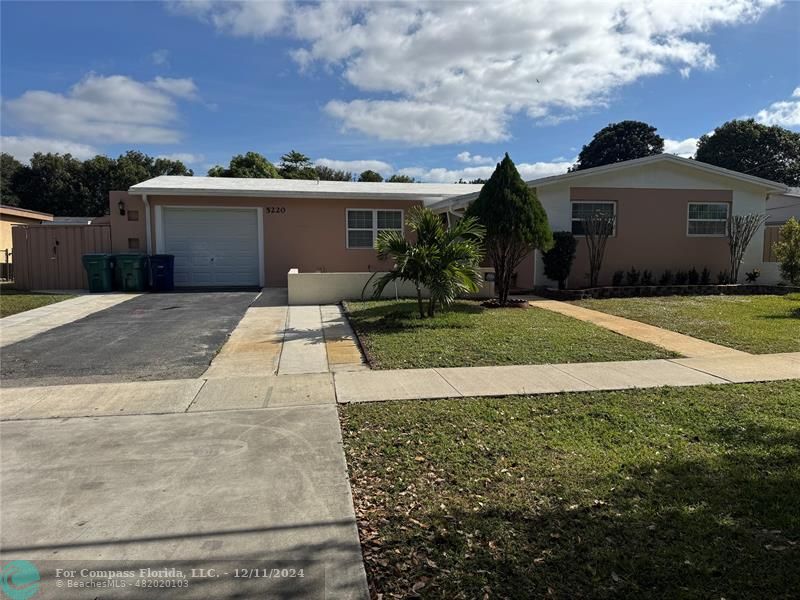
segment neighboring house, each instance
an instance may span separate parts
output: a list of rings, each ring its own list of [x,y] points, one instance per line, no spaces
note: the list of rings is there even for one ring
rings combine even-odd
[[[5,263],[8,252],[8,262],[13,262],[13,252],[12,227],[16,225],[28,225],[46,223],[52,221],[54,217],[51,214],[4,205],[0,205],[0,263]],[[7,276],[4,272],[3,277]]]
[[[727,236],[728,220],[731,215],[753,213],[766,214],[768,201],[777,205],[777,197],[790,198],[788,186],[669,154],[652,156],[530,181],[547,213],[552,230],[571,231],[580,238],[576,258],[568,283],[572,288],[588,285],[588,252],[581,233],[582,217],[595,211],[603,211],[616,215],[616,228],[608,243],[599,281],[600,285],[609,284],[615,271],[633,268],[652,271],[656,281],[666,268],[672,271],[709,268],[715,284],[719,272],[728,269],[729,255]],[[777,265],[764,262],[766,236],[763,230],[757,233],[746,252],[740,274],[759,267],[763,274],[760,283],[778,283]],[[539,252],[519,266],[516,284],[521,287],[554,286],[545,276]],[[436,202],[430,207],[439,212],[460,215],[478,193],[473,193]]]
[[[90,225],[99,218],[92,217],[63,217],[55,216],[51,222],[44,224],[59,225]]]
[[[389,270],[393,264],[378,259],[374,246],[377,233],[383,230],[403,230],[407,211],[414,206],[425,205],[467,192],[479,192],[481,185],[456,184],[343,182],[306,180],[162,176],[132,186],[127,192],[110,192],[110,216],[112,251],[175,254],[175,281],[177,286],[287,286],[287,272],[295,267],[300,273],[333,272],[359,273]]]
[[[780,239],[780,227],[793,217],[800,222],[800,187],[791,187],[786,192],[770,194],[767,200],[766,211],[767,218],[764,235],[763,259],[764,263],[763,271],[766,277],[774,279],[778,277],[779,269],[773,247]]]

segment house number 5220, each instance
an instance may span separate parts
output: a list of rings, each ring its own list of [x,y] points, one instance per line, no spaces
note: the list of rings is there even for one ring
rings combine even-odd
[[[266,212],[269,214],[282,214],[286,212],[286,208],[283,206],[273,206],[269,207],[266,207]]]

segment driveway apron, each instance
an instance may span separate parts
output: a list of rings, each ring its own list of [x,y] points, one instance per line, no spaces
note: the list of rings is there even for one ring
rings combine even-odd
[[[207,368],[213,357],[239,322],[248,307],[257,296],[257,292],[215,292],[211,293],[182,293],[146,294],[3,348],[0,372],[4,386],[54,385],[58,384],[178,379],[199,377]]]

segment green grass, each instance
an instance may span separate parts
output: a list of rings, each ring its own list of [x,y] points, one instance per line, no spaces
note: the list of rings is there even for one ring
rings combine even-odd
[[[4,284],[0,290],[0,318],[48,305],[75,297],[72,295],[59,295],[37,294],[19,291],[7,288]]]
[[[340,407],[344,439],[366,567],[374,597],[409,597],[415,589],[424,598],[697,598],[796,598],[800,583],[800,381],[774,383],[563,394],[550,396],[357,404]]]
[[[677,355],[666,350],[622,336],[596,326],[538,308],[485,309],[476,302],[458,302],[432,319],[419,319],[414,301],[376,301],[372,302],[350,302],[346,304],[351,322],[360,339],[374,369],[476,366],[629,360],[672,357]]]
[[[800,294],[790,294],[783,296],[774,295],[752,296],[710,296],[608,299],[579,301],[574,304],[654,325],[743,351],[754,353],[800,352]]]

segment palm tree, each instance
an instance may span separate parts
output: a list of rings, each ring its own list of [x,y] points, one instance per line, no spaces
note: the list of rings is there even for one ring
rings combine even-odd
[[[392,258],[395,263],[393,270],[379,278],[374,285],[374,297],[379,297],[388,283],[397,280],[412,282],[416,289],[420,317],[425,318],[422,294],[423,287],[428,289],[430,296],[427,312],[427,316],[434,316],[437,306],[447,306],[460,295],[479,291],[482,283],[479,265],[483,255],[481,242],[486,230],[473,218],[465,218],[449,229],[437,214],[426,208],[416,207],[410,211],[405,225],[416,234],[416,241],[412,243],[404,238],[402,232],[386,231],[379,233],[376,245],[380,259]]]

